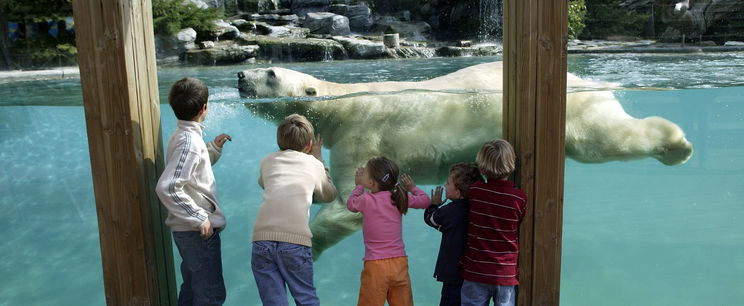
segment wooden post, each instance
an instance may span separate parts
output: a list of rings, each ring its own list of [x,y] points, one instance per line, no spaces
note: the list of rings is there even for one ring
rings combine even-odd
[[[515,178],[529,197],[527,214],[520,228],[520,283],[518,297],[518,305],[559,305],[564,166],[565,150],[565,122],[567,55],[567,1],[515,0],[506,0],[504,26],[504,137],[515,145],[518,157],[518,168]]]
[[[73,0],[73,11],[75,20],[78,55],[99,228],[106,299],[107,305],[175,305],[175,287],[170,234],[163,224],[163,211],[153,190],[163,164],[158,87],[156,71],[151,5],[150,0]]]

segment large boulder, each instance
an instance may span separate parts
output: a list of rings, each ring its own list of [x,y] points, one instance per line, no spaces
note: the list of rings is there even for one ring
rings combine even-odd
[[[380,33],[399,33],[401,37],[416,40],[426,40],[430,37],[432,28],[428,23],[421,21],[409,22],[401,21],[394,17],[390,16],[380,16],[375,19],[375,30]]]
[[[362,2],[362,3],[355,5],[336,4],[330,6],[329,11],[336,14],[346,16],[349,20],[349,25],[352,32],[367,32],[371,27],[373,23],[371,16],[371,10],[366,3]]]
[[[254,22],[255,29],[255,33],[259,35],[263,35],[273,37],[300,38],[306,38],[310,32],[310,30],[306,28],[290,26],[273,26],[265,23],[259,22]]]
[[[268,13],[266,14],[252,14],[245,17],[249,20],[264,22],[275,26],[294,25],[298,24],[299,17],[295,14],[282,14]]]
[[[157,35],[155,40],[156,46],[156,54],[158,58],[162,58],[176,56],[196,47],[195,42],[198,33],[193,28],[186,28],[173,35]]]
[[[308,38],[303,39],[287,38],[280,38],[264,36],[254,36],[242,34],[239,39],[242,44],[259,45],[259,51],[258,59],[283,62],[312,61],[328,61],[338,59],[343,59],[347,57],[346,51],[340,43],[332,40]]]
[[[328,10],[329,5],[330,1],[328,0],[291,0],[289,6],[292,12],[302,17],[307,15],[308,13],[319,12],[323,12]]]
[[[220,19],[214,21],[215,26],[213,30],[208,33],[208,38],[216,40],[230,40],[238,37],[240,30],[235,26]]]
[[[373,42],[368,40],[352,38],[350,37],[334,36],[332,39],[341,43],[347,51],[350,58],[358,59],[362,59],[385,58],[389,56],[383,43],[379,42]]]
[[[232,42],[217,42],[214,47],[202,49],[192,49],[187,51],[181,56],[181,60],[184,64],[191,65],[205,65],[228,64],[236,64],[244,62],[257,56],[259,47],[255,45],[239,45]]]
[[[309,28],[311,33],[316,34],[328,34],[336,36],[346,36],[350,35],[349,20],[347,17],[327,12],[322,12],[318,13],[308,13],[303,23],[303,27]]]

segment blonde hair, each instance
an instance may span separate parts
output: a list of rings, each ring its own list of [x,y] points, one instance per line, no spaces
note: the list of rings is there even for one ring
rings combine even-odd
[[[277,142],[280,150],[285,150],[289,149],[297,151],[302,151],[312,140],[314,136],[314,129],[311,123],[304,116],[297,114],[291,114],[284,119],[277,129]]]
[[[501,139],[492,139],[483,145],[477,155],[476,160],[479,168],[488,179],[506,179],[515,169],[515,160],[516,158],[514,150],[511,144],[505,140]]]

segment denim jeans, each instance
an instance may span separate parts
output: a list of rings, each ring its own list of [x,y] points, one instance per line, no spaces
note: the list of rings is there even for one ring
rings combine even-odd
[[[288,287],[297,305],[308,305],[319,306],[319,302],[313,282],[313,271],[312,252],[310,247],[291,243],[272,241],[255,241],[253,245],[251,266],[257,286],[263,305],[279,306],[288,305],[286,287]]]
[[[466,280],[463,283],[461,290],[461,301],[463,306],[488,306],[492,298],[495,306],[514,306],[516,299],[515,297],[516,293],[515,286],[503,286],[473,282]]]
[[[221,305],[225,302],[226,294],[222,272],[221,249],[221,241],[219,233],[215,232],[209,239],[203,239],[198,231],[178,231],[172,233],[182,261],[180,268],[183,280],[178,299],[178,306],[191,305]]]

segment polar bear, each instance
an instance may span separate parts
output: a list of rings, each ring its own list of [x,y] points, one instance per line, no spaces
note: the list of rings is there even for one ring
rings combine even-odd
[[[421,82],[389,82],[346,84],[327,82],[293,70],[277,68],[247,70],[238,73],[240,96],[261,98],[291,96],[342,96],[323,100],[246,103],[247,107],[256,115],[276,123],[291,113],[304,114],[325,139],[324,143],[330,151],[331,173],[339,191],[340,198],[322,208],[310,224],[313,235],[313,253],[316,258],[326,249],[360,228],[361,216],[346,210],[344,201],[353,188],[355,170],[373,156],[385,155],[398,163],[402,171],[412,175],[418,184],[439,184],[445,180],[449,166],[459,161],[473,161],[478,149],[486,141],[502,134],[501,62],[495,62],[468,67],[444,76]],[[566,156],[581,162],[591,163],[631,160],[652,157],[667,165],[682,164],[692,155],[692,145],[677,125],[661,117],[634,118],[626,113],[610,90],[572,92],[567,95]],[[569,75],[569,88],[603,88],[606,84],[588,81]]]

